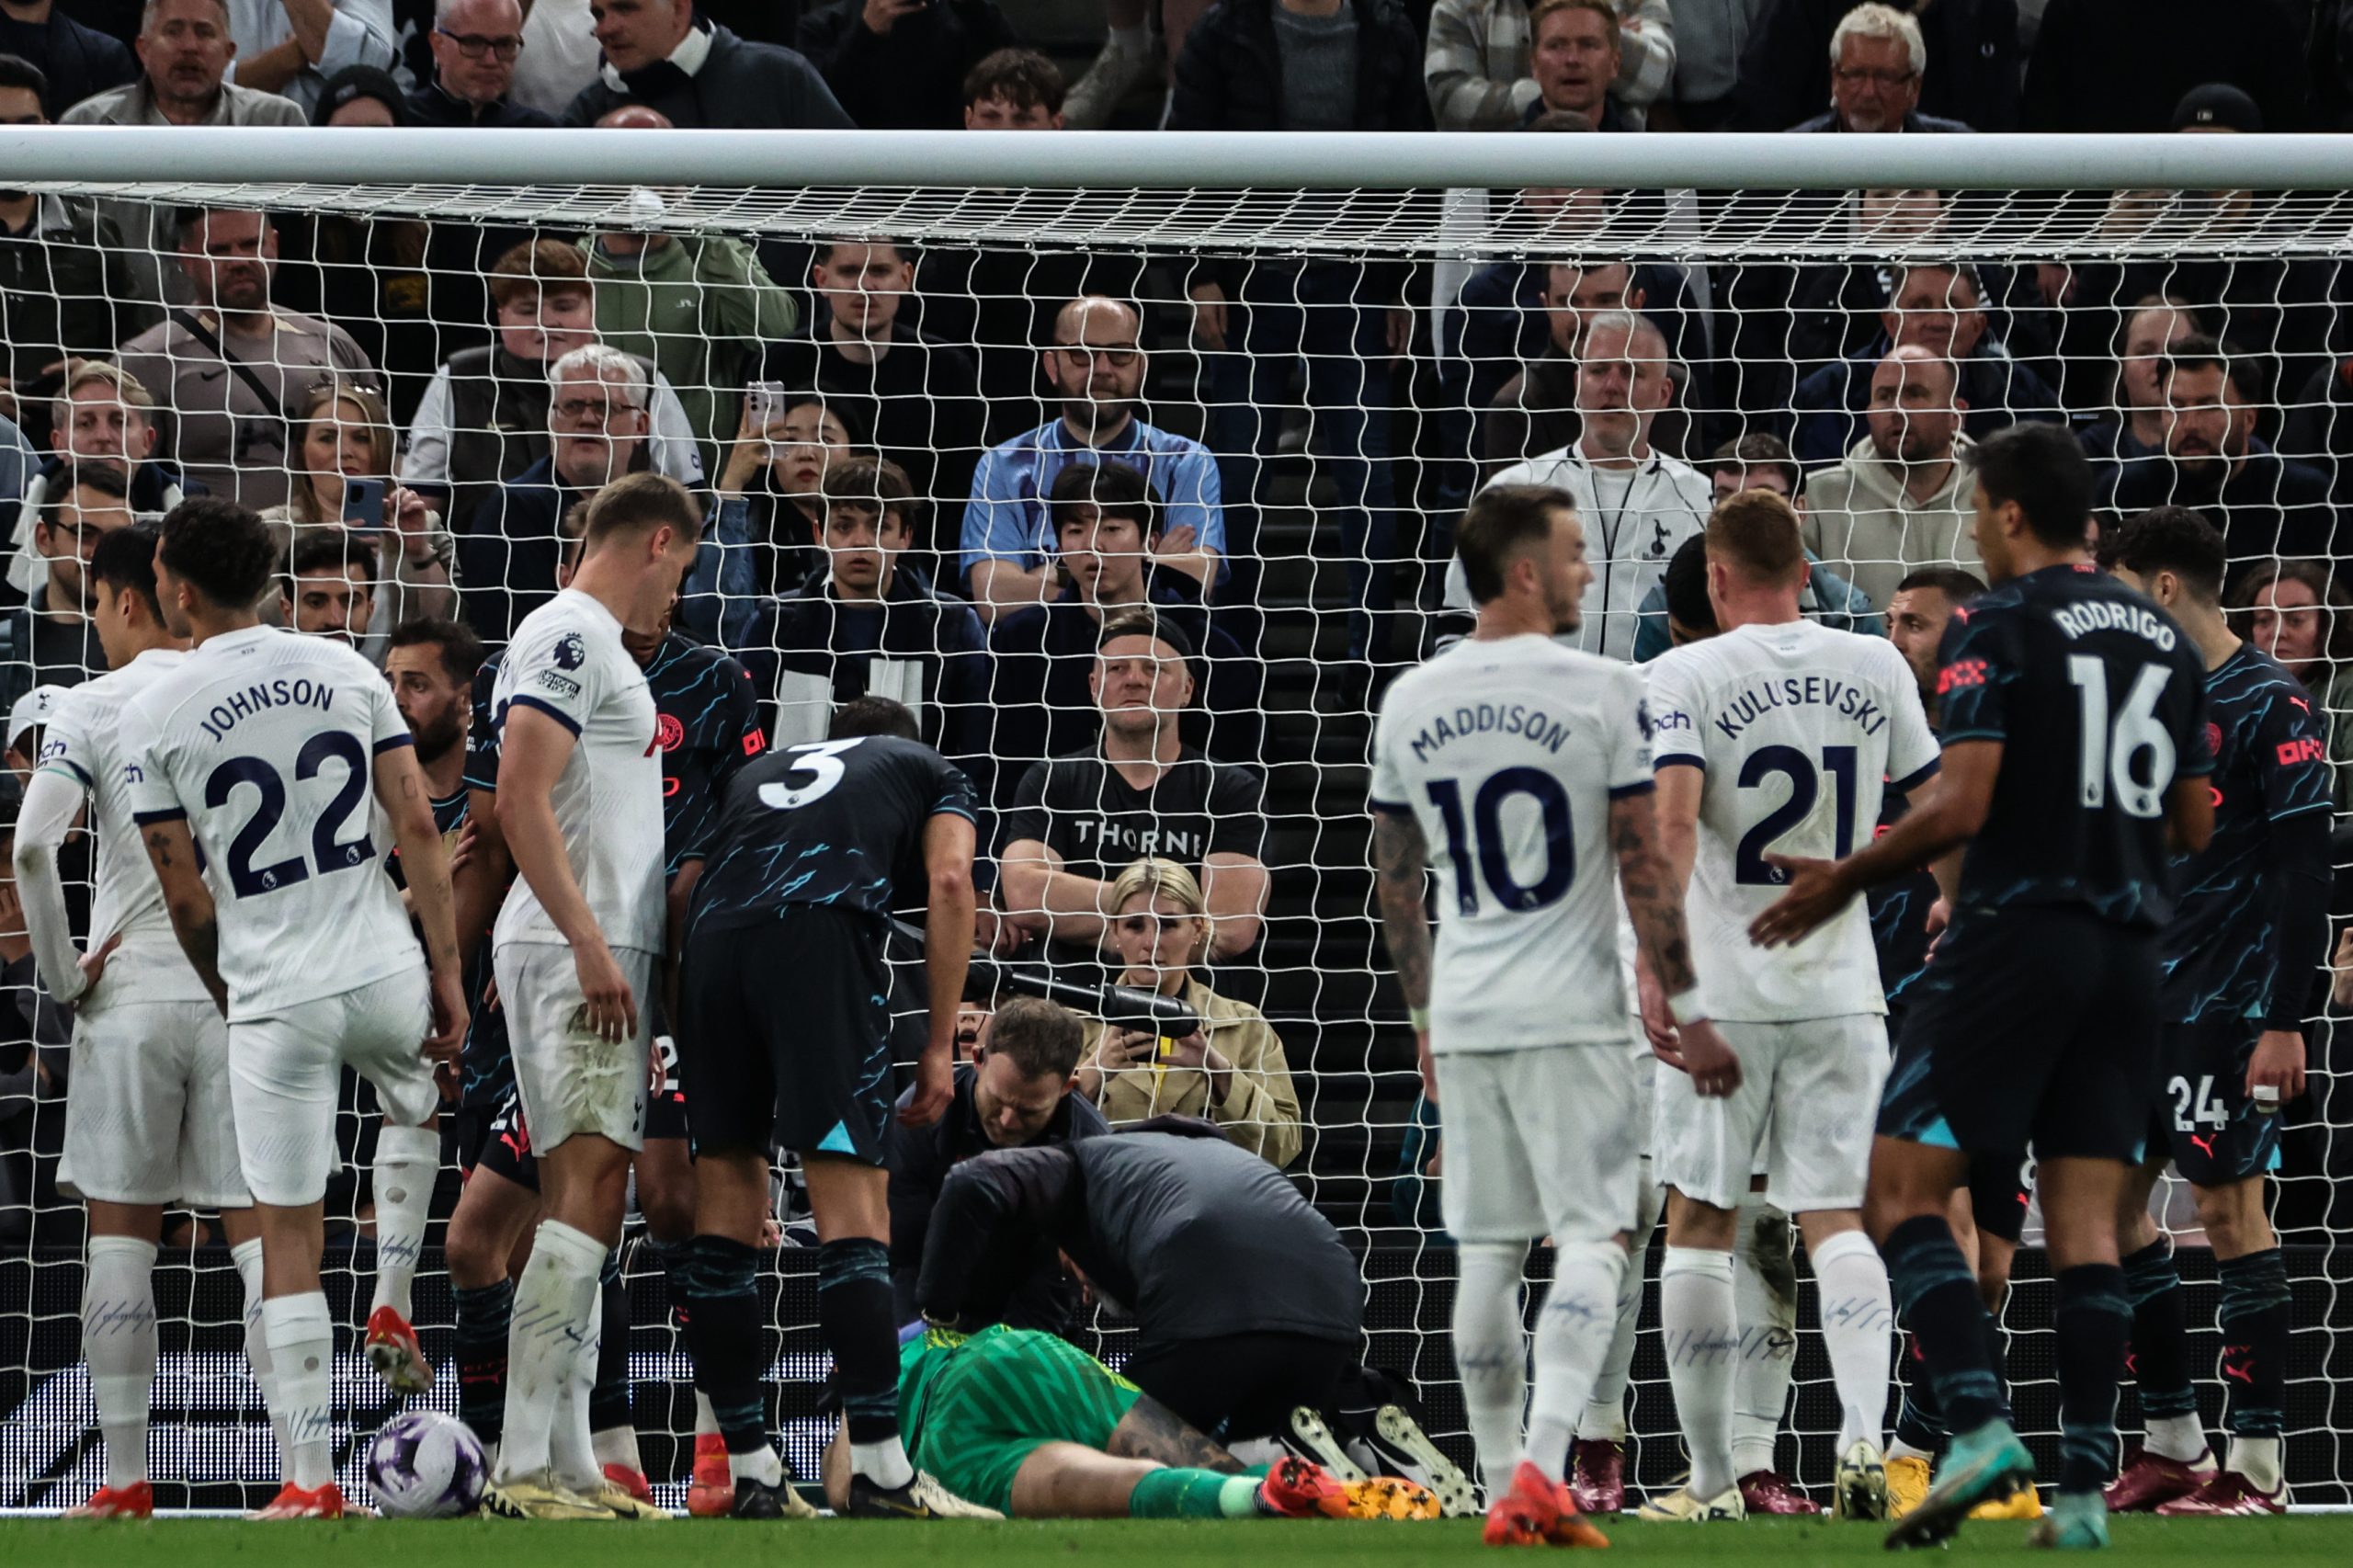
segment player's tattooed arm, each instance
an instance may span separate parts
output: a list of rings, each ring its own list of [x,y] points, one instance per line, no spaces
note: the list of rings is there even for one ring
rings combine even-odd
[[[218,968],[219,949],[217,910],[210,890],[202,879],[188,826],[184,817],[147,824],[142,836],[165,896],[167,912],[182,949],[218,1007],[226,1013],[227,994]]]
[[[1697,983],[1681,900],[1659,845],[1654,797],[1648,793],[1635,793],[1611,800],[1608,821],[1611,848],[1619,869],[1621,892],[1643,955],[1666,993],[1672,995],[1687,992]]]
[[[1244,1468],[1238,1460],[1150,1396],[1142,1395],[1121,1419],[1105,1444],[1105,1451],[1114,1458],[1134,1458],[1156,1461],[1173,1468],[1194,1468],[1229,1474],[1237,1473]]]
[[[1372,850],[1377,894],[1387,948],[1408,1008],[1426,1008],[1429,1003],[1432,942],[1427,910],[1427,842],[1418,820],[1411,812],[1375,808]]]

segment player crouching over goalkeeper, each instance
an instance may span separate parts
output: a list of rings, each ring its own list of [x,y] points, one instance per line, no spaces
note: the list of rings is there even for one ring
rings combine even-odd
[[[1001,1514],[1024,1518],[1430,1517],[1438,1512],[1431,1494],[1409,1482],[1384,1481],[1344,1484],[1318,1465],[1294,1457],[1254,1471],[1097,1360],[1053,1335],[995,1324],[968,1335],[947,1327],[915,1325],[902,1348],[898,1395],[900,1430],[915,1467],[953,1494]],[[823,1479],[836,1513],[850,1506],[851,1460],[845,1436],[837,1436],[824,1455]]]

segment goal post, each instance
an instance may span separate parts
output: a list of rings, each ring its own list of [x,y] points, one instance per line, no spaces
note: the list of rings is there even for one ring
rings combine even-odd
[[[1183,741],[1248,780],[1151,839],[1089,822],[1126,855],[1243,853],[1267,868],[1267,896],[1247,944],[1201,971],[1214,990],[1257,1007],[1280,1051],[1250,1066],[1264,1091],[1238,1134],[1275,1154],[1364,1257],[1370,1360],[1416,1381],[1444,1442],[1467,1451],[1446,1328],[1454,1268],[1432,1201],[1441,1121],[1418,1104],[1410,1031],[1380,946],[1368,864],[1368,734],[1381,682],[1461,628],[1442,580],[1455,517],[1495,472],[1578,438],[1582,324],[1629,308],[1658,326],[1665,391],[1643,439],[1689,477],[1611,504],[1636,522],[1618,653],[1664,644],[1667,613],[1648,595],[1709,503],[1714,453],[1752,436],[1733,467],[1783,477],[1817,524],[1877,440],[1864,396],[1878,357],[1911,316],[1958,362],[1947,419],[1967,437],[2011,417],[2063,420],[2102,443],[2104,471],[2165,460],[2152,358],[2194,329],[2253,369],[2242,395],[2258,451],[2312,472],[2311,492],[2193,498],[2242,539],[2234,584],[2271,577],[2242,623],[2293,657],[2331,731],[2332,767],[2353,767],[2353,603],[2333,585],[2353,537],[2353,160],[2336,136],[1554,135],[517,131],[0,127],[5,181],[104,217],[122,269],[86,267],[38,339],[7,345],[33,469],[74,439],[51,361],[121,351],[161,404],[157,453],[176,476],[286,506],[293,533],[340,526],[346,471],[307,449],[312,425],[382,426],[360,475],[426,500],[425,535],[375,527],[374,614],[419,606],[472,619],[551,587],[564,436],[536,347],[597,335],[644,366],[632,459],[685,480],[707,499],[715,564],[689,581],[683,624],[744,658],[775,739],[801,740],[849,687],[908,697],[942,748],[971,763],[1000,844],[1016,821],[1071,827],[1070,807],[1022,790],[1030,767],[1094,744],[1093,645],[1066,614],[945,603],[983,592],[976,562],[1013,561],[1048,595],[1133,578],[1194,644]],[[54,1008],[30,1012],[31,1062],[0,1085],[0,1511],[76,1502],[102,1473],[89,1381],[78,1363],[81,1221],[55,1171],[72,1060]],[[2302,1503],[2353,1504],[2353,1075],[2319,976],[2307,1025],[2313,1089],[2290,1116],[2279,1202],[2297,1303],[2288,1413],[2288,1477]],[[199,1227],[165,1253],[154,1463],[172,1502],[228,1508],[273,1473],[267,1422],[241,1358],[235,1271]],[[276,301],[352,345],[246,348],[282,409],[241,405],[237,377],[203,381],[165,310],[205,302],[180,209],[267,212],[279,232]],[[930,598],[837,639],[787,603],[825,590],[824,477],[861,449],[900,464],[916,491],[894,583],[920,571]],[[1151,486],[1162,554],[1141,564],[1048,494],[1086,386],[1132,372],[1131,410],[1161,443],[1108,442]],[[626,1245],[637,1426],[660,1497],[684,1494],[695,1408],[658,1259],[634,1210]],[[1883,523],[1822,536],[1818,564],[1858,597],[1808,601],[1835,623],[1875,630],[1915,553],[1900,519],[1966,509],[1953,478],[1836,506]],[[791,1225],[762,1275],[787,1457],[813,1478],[822,1424],[813,1249]],[[1820,1489],[1839,1419],[1808,1292],[1752,1353],[1796,1359],[1778,1465]],[[2029,1248],[2006,1319],[2022,1426],[2049,1460],[2057,1448],[2052,1286]],[[347,1325],[369,1282],[369,1097],[352,1094],[342,1115],[352,1168],[331,1193],[330,1295]],[[1656,1488],[1682,1465],[1653,1293],[1629,1390],[1630,1479]],[[393,1409],[347,1337],[336,1369],[339,1477],[361,1484],[366,1437]],[[438,1198],[416,1304],[441,1410],[457,1407],[441,1239],[455,1174]],[[48,514],[0,494],[11,581],[35,593],[66,581]],[[1058,336],[1057,311],[1078,292],[1122,301],[1134,340]],[[89,675],[0,641],[0,696]],[[303,406],[321,377],[366,381],[386,401],[362,416]],[[2191,1324],[2211,1325],[2218,1288],[2203,1252],[2184,1249]],[[2213,1333],[2192,1337],[2207,1424],[2219,1424]],[[558,323],[547,302],[574,281],[594,318]],[[443,577],[400,578],[392,550],[444,559]],[[1107,1313],[1087,1333],[1114,1359],[1133,1332]],[[886,352],[828,355],[878,320]],[[1102,971],[1070,942],[1025,956]],[[2170,313],[2151,350],[2132,328],[2150,309]],[[535,237],[569,252],[497,267]],[[651,260],[650,234],[681,243],[688,263]],[[1176,1072],[1121,1102],[1157,1109]],[[1940,275],[1933,299],[1903,297],[1915,272]],[[96,318],[124,329],[106,344],[73,335]],[[1212,806],[1247,797],[1248,832]],[[35,1008],[15,970],[1,1004]],[[2167,1218],[2195,1221],[2169,1183]]]

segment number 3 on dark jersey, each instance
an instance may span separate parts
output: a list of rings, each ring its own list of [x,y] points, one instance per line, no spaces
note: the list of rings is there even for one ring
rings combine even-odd
[[[1576,869],[1570,803],[1562,782],[1550,772],[1523,766],[1498,771],[1479,787],[1473,797],[1468,834],[1459,781],[1449,778],[1431,779],[1426,791],[1444,821],[1455,877],[1459,913],[1467,916],[1478,912],[1477,883],[1483,881],[1491,895],[1506,909],[1519,912],[1537,911],[1559,901],[1570,890]],[[1526,795],[1537,803],[1546,834],[1544,868],[1532,884],[1518,883],[1509,864],[1501,819],[1504,803],[1514,795]]]

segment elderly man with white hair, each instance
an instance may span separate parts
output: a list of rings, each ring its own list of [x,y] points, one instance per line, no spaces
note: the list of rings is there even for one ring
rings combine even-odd
[[[642,361],[605,344],[593,343],[568,350],[550,368],[549,454],[488,495],[456,544],[462,616],[489,644],[505,644],[518,621],[556,595],[563,518],[613,480],[650,467],[651,386]]]
[[[1972,128],[1960,120],[1922,114],[1917,109],[1928,55],[1919,23],[1914,17],[1881,3],[1859,6],[1840,19],[1830,40],[1832,108],[1790,128],[1794,132],[1966,132]]]

